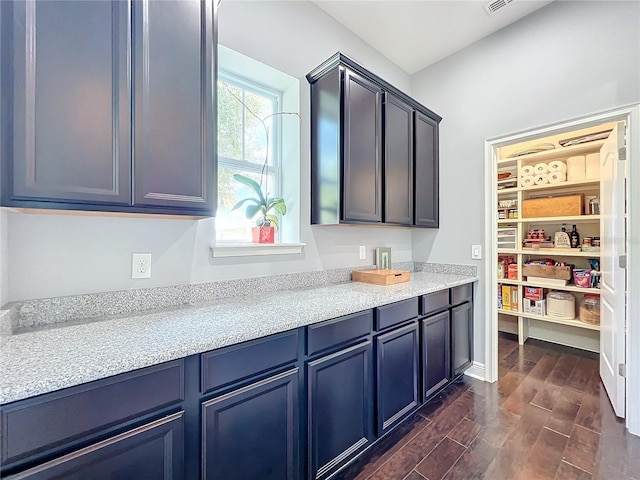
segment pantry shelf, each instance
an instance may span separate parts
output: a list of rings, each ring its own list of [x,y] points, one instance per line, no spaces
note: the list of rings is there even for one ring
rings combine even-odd
[[[568,181],[555,184],[549,184],[537,185],[526,187],[521,187],[523,186],[513,188],[514,191],[538,191],[551,190],[574,189],[574,187],[585,187],[592,186],[595,188],[599,188],[600,179],[588,179],[590,180]]]
[[[563,147],[536,153],[529,154],[511,158],[498,160],[498,165],[502,166],[502,165],[514,160],[537,162],[545,161],[546,162],[556,159],[563,159],[572,156],[595,152],[599,151],[605,141],[604,140],[600,140],[567,147]]]
[[[575,319],[571,320],[546,316],[542,316],[523,312],[514,311],[498,309],[498,313],[501,314],[531,319],[552,323],[559,324],[591,330],[600,331],[600,326],[583,322]]]
[[[548,217],[513,218],[507,219],[499,219],[498,224],[500,225],[512,223],[526,223],[549,224],[574,223],[599,223],[600,219],[600,215],[578,215],[574,216]]]

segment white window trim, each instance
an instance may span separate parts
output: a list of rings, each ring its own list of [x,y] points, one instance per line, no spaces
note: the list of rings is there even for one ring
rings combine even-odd
[[[298,134],[294,136],[288,135],[287,143],[296,156],[294,162],[287,162],[282,154],[286,152],[283,145],[277,145],[281,152],[280,175],[280,192],[287,203],[288,210],[287,214],[278,230],[284,242],[269,244],[260,244],[236,242],[217,242],[214,238],[210,245],[213,257],[232,257],[278,255],[294,255],[302,253],[307,243],[300,243],[300,164],[299,160],[301,131],[296,126]],[[252,60],[222,45],[218,45],[219,61],[224,58],[224,69],[233,75],[250,78],[247,68],[254,73],[259,69],[259,78],[266,79],[265,83],[273,86],[276,90],[284,92],[281,98],[281,111],[300,111],[300,100],[298,79],[258,62],[251,65]],[[283,133],[293,126],[291,122],[279,125]]]

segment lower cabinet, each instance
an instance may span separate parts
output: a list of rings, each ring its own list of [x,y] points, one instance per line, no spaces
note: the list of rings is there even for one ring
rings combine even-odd
[[[420,404],[418,387],[419,377],[418,322],[414,322],[409,325],[378,336],[375,340],[376,345],[377,409],[377,432],[380,436],[394,426]]]
[[[183,425],[183,412],[179,412],[97,443],[10,477],[11,480],[27,479],[32,480],[58,479],[81,480],[143,479],[180,480],[184,478]]]
[[[202,403],[202,478],[213,480],[255,479],[274,480],[294,480],[300,477],[299,461],[299,410],[298,406],[299,370],[297,368],[255,383]]]
[[[373,398],[372,341],[367,341],[307,363],[308,399],[308,447],[309,479],[324,478],[347,460],[353,457],[373,440]]]
[[[467,302],[455,307],[451,310],[452,348],[452,367],[453,375],[456,376],[464,372],[472,364],[473,356],[473,302]]]
[[[450,381],[451,377],[450,344],[450,314],[448,310],[421,320],[422,343],[422,370],[423,400],[426,400]]]
[[[70,479],[273,480],[325,480],[386,433],[473,363],[473,311],[472,286],[464,286],[407,300],[312,325],[34,397],[0,406],[0,478],[5,479]]]

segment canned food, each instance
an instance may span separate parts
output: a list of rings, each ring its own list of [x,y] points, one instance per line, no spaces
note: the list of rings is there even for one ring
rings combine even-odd
[[[591,245],[595,247],[600,247],[600,237],[593,237],[592,240]]]
[[[590,237],[584,237],[582,243],[583,246],[591,246],[592,244],[592,238]]]

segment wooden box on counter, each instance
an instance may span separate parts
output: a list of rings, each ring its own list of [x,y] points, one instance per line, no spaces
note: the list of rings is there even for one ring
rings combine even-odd
[[[522,200],[522,218],[528,218],[550,217],[567,216],[577,216],[583,214],[583,194],[572,195],[553,197]]]
[[[379,285],[389,285],[406,282],[410,280],[410,271],[387,269],[377,269],[373,270],[352,271],[352,280],[367,283]]]

